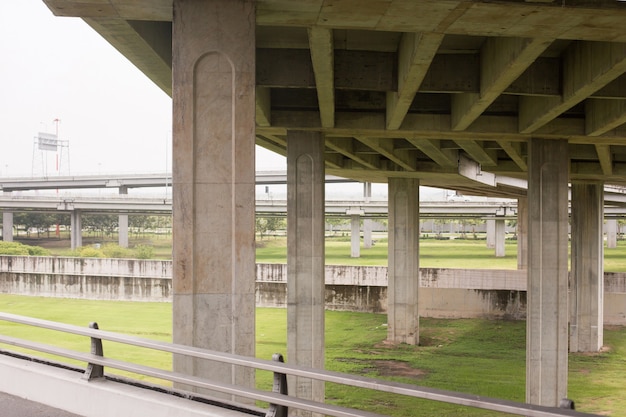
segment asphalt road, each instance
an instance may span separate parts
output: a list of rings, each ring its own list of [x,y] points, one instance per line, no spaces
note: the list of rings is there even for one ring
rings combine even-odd
[[[3,417],[81,417],[78,415],[74,414],[38,403],[30,401],[4,393],[0,392],[0,415]]]

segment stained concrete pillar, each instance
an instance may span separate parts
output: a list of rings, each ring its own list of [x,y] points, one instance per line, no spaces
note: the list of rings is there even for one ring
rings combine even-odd
[[[350,215],[351,223],[351,258],[360,258],[360,216],[358,215]]]
[[[255,353],[255,249],[254,245],[255,197],[255,2],[247,0],[208,0],[200,1],[174,0],[173,31],[173,231],[173,342],[182,344],[253,357]],[[223,382],[245,387],[254,387],[254,372],[243,367],[187,358],[175,355],[173,363],[175,371],[191,375],[210,376]]]
[[[6,242],[13,242],[13,212],[8,211],[4,210],[2,214],[2,240]]]
[[[486,242],[487,248],[495,248],[495,244],[496,226],[495,218],[490,218],[486,219]]]
[[[404,343],[415,345],[419,344],[419,318],[418,307],[419,271],[419,180],[403,178],[389,178],[388,187],[389,222],[388,257],[388,341],[395,343]]]
[[[71,249],[75,249],[82,246],[82,224],[81,213],[78,209],[71,212],[70,219],[70,228],[71,232],[70,236],[71,244]]]
[[[372,235],[373,223],[372,219],[368,218],[363,218],[363,247],[367,249],[372,248]],[[372,183],[366,182],[364,185],[364,200],[367,204],[371,199],[371,193]]]
[[[495,257],[505,257],[505,240],[506,234],[505,230],[506,228],[505,219],[501,218],[496,218],[495,221]]]
[[[517,234],[517,268],[520,270],[525,270],[528,266],[528,199],[525,197],[519,197],[517,201]]]
[[[528,254],[527,315],[526,399],[527,403],[549,406],[558,406],[560,400],[567,396],[568,351],[568,172],[569,164],[567,140],[549,140],[532,138],[529,144],[529,161],[528,188],[529,214],[528,232],[529,250]]]
[[[604,286],[603,253],[604,249],[603,238],[603,183],[587,183],[571,182],[572,198],[571,205],[572,209],[571,224],[572,233],[571,254],[570,307],[570,352],[598,352],[603,344],[603,302]]]
[[[607,219],[607,248],[616,248],[617,246],[618,227],[618,223],[617,219]]]
[[[118,242],[119,246],[127,248],[129,245],[129,238],[128,225],[129,221],[127,212],[124,214],[119,214],[118,221]],[[119,189],[119,195],[128,195],[128,187],[122,185]]]
[[[324,345],[325,281],[324,268],[325,262],[324,233],[325,215],[324,206],[325,196],[324,141],[323,134],[316,132],[287,131],[287,237],[288,241],[287,264],[287,353],[288,363],[322,369],[324,365]],[[301,377],[289,377],[289,392],[301,398],[324,402],[324,382]],[[308,415],[302,411],[301,415]]]

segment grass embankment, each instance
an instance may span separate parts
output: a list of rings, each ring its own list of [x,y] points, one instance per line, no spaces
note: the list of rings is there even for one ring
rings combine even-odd
[[[386,337],[386,315],[328,311],[326,315],[326,368],[333,370],[491,397],[523,401],[525,386],[525,322],[498,321],[421,319],[421,346],[403,345],[394,347],[383,343]],[[167,341],[171,340],[171,304],[92,301],[0,295],[0,310],[18,314],[85,326],[91,321],[98,321],[101,329]],[[578,410],[613,415],[626,415],[626,397],[622,395],[626,370],[626,328],[606,328],[605,333],[606,352],[590,355],[570,354],[569,396],[576,401]],[[497,414],[468,408],[327,384],[326,395],[329,402],[395,416],[483,416]],[[286,309],[257,308],[257,357],[267,359],[275,352],[286,353]],[[129,347],[104,341],[105,355],[165,369],[171,368],[170,354]],[[49,332],[0,322],[0,333],[61,345],[85,352],[89,351],[89,340],[79,337],[51,337]],[[270,389],[272,382],[270,373],[258,371],[256,384],[263,389]]]

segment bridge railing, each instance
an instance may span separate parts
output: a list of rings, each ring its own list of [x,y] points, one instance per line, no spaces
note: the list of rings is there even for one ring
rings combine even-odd
[[[235,396],[270,403],[270,408],[265,415],[270,416],[286,417],[288,407],[336,417],[380,417],[379,414],[307,400],[288,395],[285,375],[291,375],[406,396],[531,417],[549,417],[564,416],[581,417],[594,415],[574,411],[572,402],[564,399],[560,408],[540,406],[444,390],[429,388],[324,370],[310,368],[283,363],[280,355],[275,355],[272,361],[219,352],[101,330],[94,322],[88,328],[0,312],[0,320],[91,338],[91,354],[0,334],[0,343],[88,363],[83,377],[89,380],[104,376],[104,367],[120,370]],[[274,372],[274,392],[232,385],[207,379],[105,357],[102,346],[102,340],[167,352],[180,355]]]

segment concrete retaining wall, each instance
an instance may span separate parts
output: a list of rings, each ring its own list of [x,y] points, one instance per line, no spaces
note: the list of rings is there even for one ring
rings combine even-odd
[[[36,296],[138,301],[172,301],[171,261],[45,257],[0,256],[0,293],[22,294]],[[523,319],[526,314],[526,272],[517,270],[478,270],[421,268],[419,300],[420,315],[426,317],[451,318],[472,318],[477,317]],[[384,313],[387,309],[387,267],[376,267],[326,266],[326,305],[328,309]],[[256,302],[259,307],[286,307],[286,264],[257,264]],[[605,324],[626,325],[626,273],[605,273]]]

